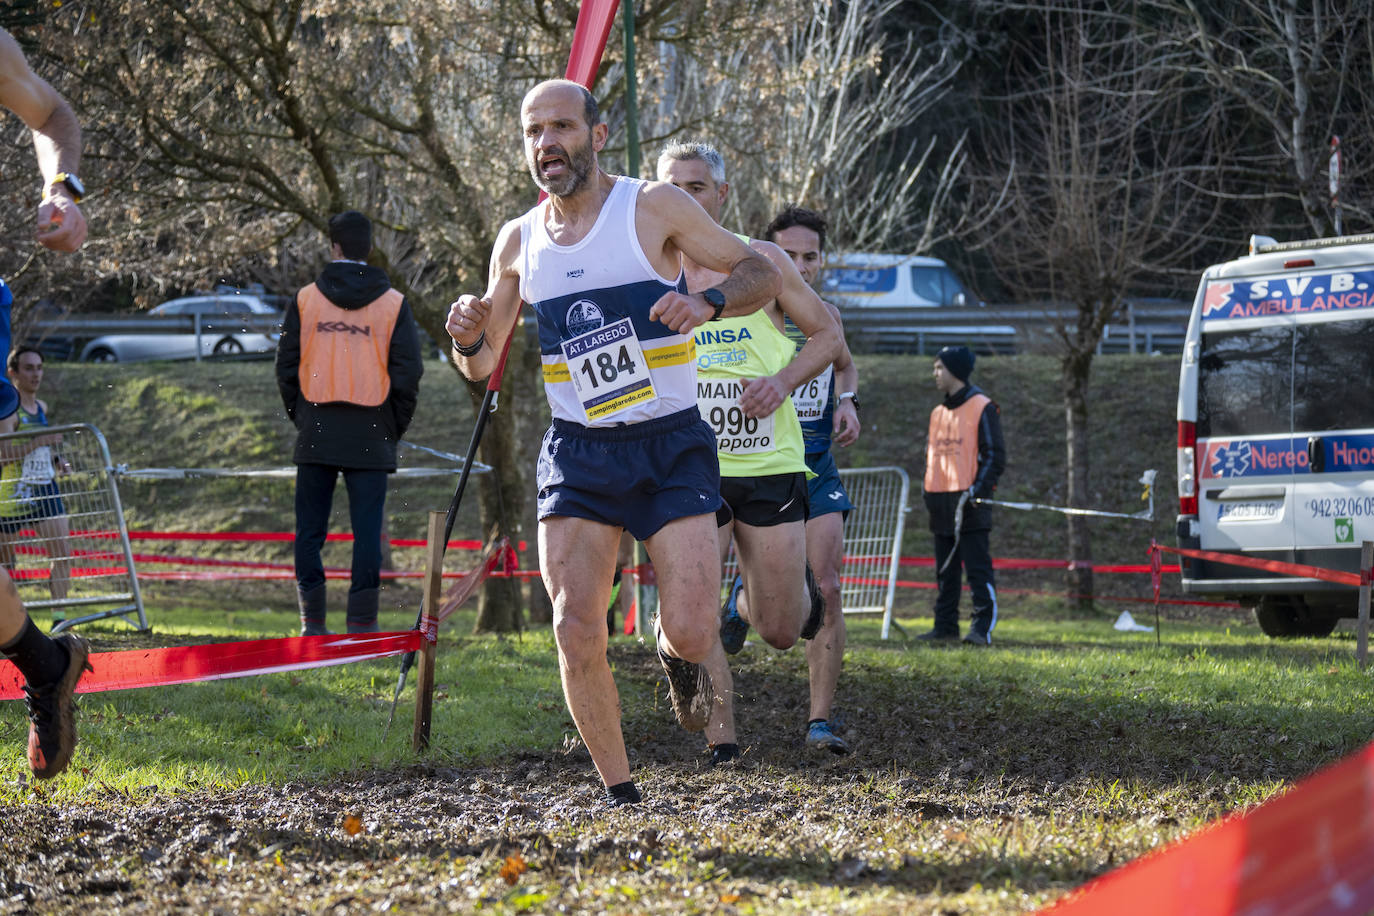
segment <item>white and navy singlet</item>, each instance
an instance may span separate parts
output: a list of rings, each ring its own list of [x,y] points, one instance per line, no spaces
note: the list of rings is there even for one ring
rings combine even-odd
[[[544,223],[546,200],[521,218],[520,295],[536,312],[545,388],[554,418],[592,427],[611,427],[664,417],[696,406],[696,373],[694,339],[647,317],[650,307],[672,289],[686,294],[685,277],[681,272],[674,283],[661,278],[639,245],[635,222],[636,203],[644,181],[619,175],[591,231],[575,245],[559,246],[549,236]]]

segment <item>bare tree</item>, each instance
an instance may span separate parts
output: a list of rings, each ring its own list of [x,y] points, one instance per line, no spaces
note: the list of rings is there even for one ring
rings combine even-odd
[[[447,304],[456,293],[485,287],[485,264],[500,214],[514,214],[534,200],[519,159],[517,115],[520,92],[547,73],[560,71],[572,22],[546,18],[514,34],[507,23],[530,12],[528,4],[463,2],[346,4],[237,0],[221,3],[151,0],[111,4],[98,31],[80,17],[63,37],[62,57],[84,62],[78,72],[94,162],[100,163],[104,226],[87,257],[107,276],[133,276],[145,290],[211,282],[225,272],[255,271],[287,289],[303,285],[321,263],[326,219],[340,209],[359,208],[380,226],[374,259],[409,299],[423,328],[441,341]],[[479,457],[496,470],[478,488],[485,531],[494,523],[518,540],[526,520],[528,462],[514,409],[494,414]],[[478,629],[511,629],[520,623],[520,605],[507,580],[490,580],[479,598]],[[543,404],[524,334],[516,336],[506,404]],[[483,385],[469,385],[469,400],[477,405]]]
[[[1000,223],[970,240],[994,252],[993,263],[1004,281],[1020,298],[1072,304],[1073,318],[1056,326],[1067,439],[1067,493],[1070,506],[1090,506],[1089,385],[1092,362],[1106,325],[1117,318],[1128,291],[1173,266],[1188,263],[1218,210],[1217,198],[1198,191],[1222,153],[1213,111],[1180,81],[1175,52],[1139,42],[1129,10],[1118,14],[1084,12],[1075,2],[1043,3],[1012,53],[1011,92],[998,101],[995,121],[981,137],[972,192],[1008,187]],[[1092,541],[1087,519],[1069,517],[1070,591],[1079,596],[1092,595]],[[1090,596],[1079,600],[1090,609]]]
[[[901,0],[857,0],[847,4],[805,0],[759,12],[745,38],[726,27],[730,45],[698,38],[688,43],[661,38],[642,52],[645,95],[658,103],[645,105],[640,126],[651,147],[669,137],[706,139],[726,153],[733,193],[726,206],[725,221],[739,228],[761,227],[784,201],[802,202],[827,213],[837,243],[851,247],[923,251],[962,228],[948,197],[966,160],[966,135],[945,138],[930,132],[920,144],[910,143],[910,132],[951,89],[969,48],[950,26],[940,30],[936,41],[924,43],[909,31],[894,37],[891,26]]]
[[[1369,56],[1374,47],[1374,3],[1369,0],[1229,0],[1223,3],[1200,3],[1195,0],[1151,0],[1142,4],[1147,41],[1178,50],[1177,65],[1197,70],[1232,112],[1227,117],[1234,135],[1244,132],[1252,140],[1243,153],[1222,164],[1238,196],[1258,201],[1274,196],[1296,202],[1307,231],[1319,237],[1332,231],[1333,213],[1328,186],[1329,143],[1333,135],[1342,135],[1344,147],[1351,151],[1342,185],[1342,207],[1358,223],[1368,225],[1374,209],[1369,180],[1374,174],[1374,158],[1364,154],[1374,145],[1374,90],[1369,81]]]

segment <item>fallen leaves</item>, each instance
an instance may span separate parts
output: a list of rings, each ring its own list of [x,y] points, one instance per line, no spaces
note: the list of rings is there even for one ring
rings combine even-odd
[[[523,873],[528,870],[528,864],[518,852],[506,857],[499,871],[499,876],[509,885],[515,885]]]

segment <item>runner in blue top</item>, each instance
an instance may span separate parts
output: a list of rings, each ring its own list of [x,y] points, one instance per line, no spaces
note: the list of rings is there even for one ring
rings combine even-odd
[[[609,134],[591,94],[575,82],[554,79],[534,87],[523,99],[521,117],[527,166],[549,199],[501,228],[494,246],[486,294],[461,296],[451,307],[447,325],[457,366],[471,380],[490,375],[524,299],[535,309],[546,392],[554,415],[538,461],[539,566],[553,604],[563,690],[570,713],[606,787],[611,806],[637,802],[641,797],[630,776],[615,682],[606,657],[606,613],[620,533],[626,529],[645,542],[658,579],[660,619],[656,639],[678,721],[691,731],[704,729],[711,708],[712,686],[701,663],[717,640],[718,567],[715,544],[715,511],[721,502],[714,433],[697,412],[693,329],[711,319],[753,312],[778,293],[778,269],[714,222],[687,195],[670,185],[609,175],[596,162]],[[716,269],[725,277],[705,292],[687,295],[683,274],[683,256]]]
[[[0,104],[20,117],[32,133],[42,184],[42,198],[37,211],[37,241],[55,251],[74,252],[86,238],[86,224],[78,204],[85,191],[76,175],[80,157],[80,127],[71,109],[52,87],[31,71],[15,39],[0,28]],[[72,694],[86,662],[90,647],[82,637],[67,632],[53,639],[37,631],[5,572],[0,569],[0,652],[23,673],[30,724],[27,757],[32,773],[39,778],[52,778],[67,767],[76,744]],[[7,381],[0,381],[0,433],[13,432],[17,426],[19,394]],[[7,353],[9,341],[9,315],[4,313],[1,341]],[[6,457],[4,446],[0,446],[0,461]]]
[[[802,423],[807,465],[816,475],[809,483],[810,515],[806,524],[807,558],[825,598],[825,617],[819,634],[806,646],[810,679],[810,709],[807,733],[808,746],[842,755],[849,752],[848,744],[832,730],[829,717],[843,659],[846,637],[839,576],[843,558],[843,524],[852,505],[842,483],[831,450],[832,443],[845,448],[857,440],[859,433],[857,371],[846,345],[830,368],[793,392],[793,400]],[[805,280],[815,288],[822,268],[827,223],[819,213],[791,205],[783,209],[765,229],[765,237],[779,245],[792,260]],[[837,325],[843,328],[838,309],[826,302]]]

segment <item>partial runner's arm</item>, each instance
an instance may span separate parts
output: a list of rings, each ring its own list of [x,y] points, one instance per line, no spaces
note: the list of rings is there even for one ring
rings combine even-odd
[[[842,393],[858,391],[858,372],[844,336],[842,320],[838,309],[832,303],[824,302],[840,333],[841,352],[834,362],[834,394],[837,398]],[[857,407],[853,399],[837,400],[832,425],[832,442],[845,448],[857,441],[860,431],[860,424]]]
[[[454,344],[451,353],[457,367],[470,380],[480,380],[490,377],[507,337],[512,333],[521,303],[519,288],[518,263],[520,251],[520,225],[517,219],[504,225],[493,248],[487,289],[483,297],[464,294],[451,304],[446,328]]]
[[[684,254],[699,266],[727,275],[714,288],[724,295],[725,305],[720,317],[733,317],[752,313],[774,299],[780,287],[780,276],[776,268],[737,236],[720,226],[685,192],[669,184],[652,182],[642,192],[638,202],[642,245],[647,240],[646,253],[655,247],[668,254],[668,259],[680,266],[680,255]],[[715,309],[700,292],[684,295],[674,292],[662,297],[650,310],[650,317],[681,333],[687,333],[712,319]]]
[[[59,174],[76,175],[80,164],[81,146],[81,130],[75,115],[65,100],[47,83],[32,72],[17,42],[7,31],[0,29],[0,103],[20,117],[32,132],[36,156],[43,183],[42,197],[37,216],[38,241],[50,249],[66,252],[76,251],[88,235],[85,218],[68,188],[56,180]]]
[[[775,243],[757,240],[751,244],[754,250],[768,259],[780,273],[783,285],[776,299],[783,315],[790,319],[808,339],[789,363],[775,375],[746,381],[738,403],[748,416],[761,417],[773,413],[795,388],[823,372],[839,355],[842,339],[835,322],[825,304],[805,282],[790,258]]]

